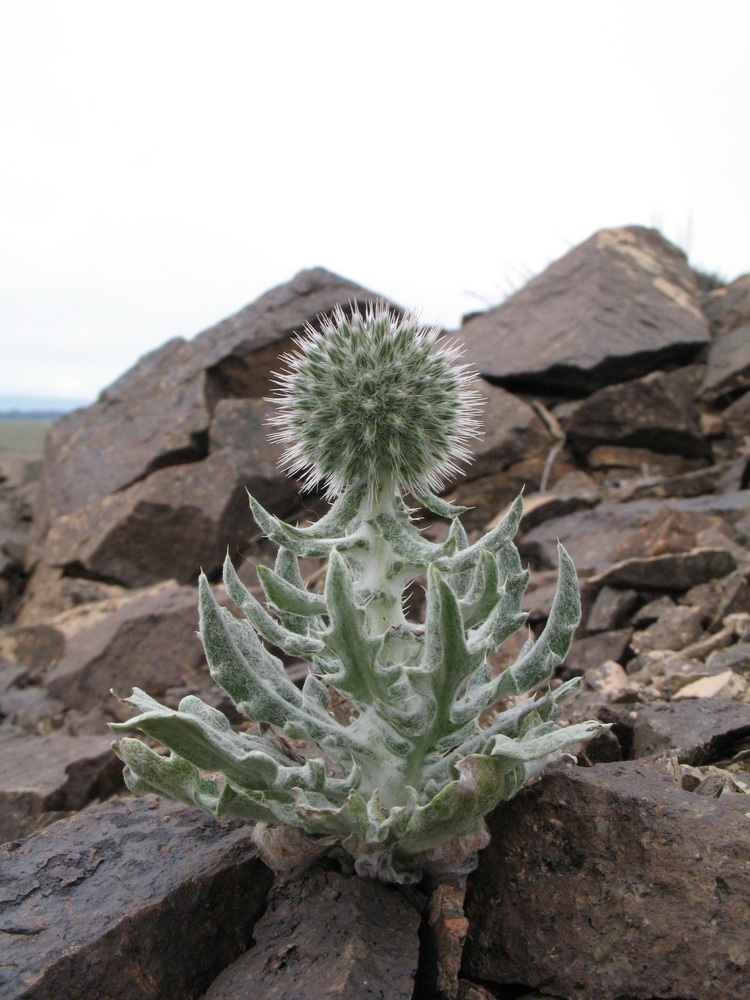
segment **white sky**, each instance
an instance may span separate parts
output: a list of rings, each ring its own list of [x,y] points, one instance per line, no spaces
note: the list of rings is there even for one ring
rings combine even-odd
[[[476,0],[377,0],[213,0],[200,3],[189,0],[0,0],[0,392],[92,398],[143,353],[174,335],[192,336],[308,266],[325,266],[455,329],[462,313],[496,302],[598,228],[628,224],[655,225],[690,252],[692,262],[731,279],[750,269],[750,100],[750,4],[745,0]]]

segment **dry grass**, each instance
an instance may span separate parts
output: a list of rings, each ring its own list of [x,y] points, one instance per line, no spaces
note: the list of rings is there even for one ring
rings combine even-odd
[[[43,418],[9,417],[0,419],[0,451],[7,451],[27,454],[33,456],[42,456],[46,434],[52,422],[52,418]]]

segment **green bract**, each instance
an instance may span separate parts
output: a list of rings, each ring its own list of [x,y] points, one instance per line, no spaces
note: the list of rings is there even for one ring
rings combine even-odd
[[[200,584],[200,629],[211,673],[242,713],[261,724],[258,736],[233,730],[223,714],[190,695],[173,711],[136,689],[128,700],[140,713],[129,722],[111,725],[117,732],[137,728],[171,749],[162,757],[135,738],[115,742],[129,788],[192,803],[215,815],[233,814],[257,821],[255,838],[269,864],[280,870],[333,848],[352,860],[357,873],[399,883],[418,881],[424,872],[469,872],[488,837],[483,817],[568,747],[606,728],[594,721],[562,728],[557,725],[561,703],[575,692],[576,679],[498,714],[482,729],[478,717],[504,696],[521,694],[544,682],[565,656],[581,612],[574,566],[561,546],[558,586],[548,622],[538,639],[527,641],[516,661],[494,677],[486,658],[526,621],[520,606],[528,579],[513,541],[523,510],[520,496],[493,531],[469,546],[455,509],[429,492],[430,476],[444,471],[447,457],[441,444],[432,466],[424,461],[415,476],[384,454],[360,465],[367,475],[316,465],[308,454],[300,455],[341,493],[326,516],[307,529],[288,526],[251,499],[255,521],[279,547],[275,568],[258,567],[268,606],[261,605],[240,581],[229,559],[223,575],[229,596],[246,615],[242,620],[218,605],[204,576]],[[396,319],[385,329],[382,309],[373,309],[359,322],[371,325],[383,371],[374,381],[388,385],[387,366],[402,349],[416,351],[415,369],[430,370],[421,339],[403,349],[403,325]],[[447,540],[438,544],[423,539],[402,499],[399,482],[408,482],[428,509],[454,519]],[[329,560],[324,594],[311,593],[299,572],[299,557],[319,557]],[[404,614],[404,592],[416,579],[427,577],[425,623],[410,622]],[[300,691],[268,647],[311,661],[311,671]],[[443,357],[434,377],[446,392],[468,393],[463,369],[457,377]],[[352,703],[350,723],[341,725],[329,710],[331,688]],[[305,761],[283,736],[313,740],[320,752]],[[474,401],[468,396],[443,412],[466,416]],[[435,399],[436,386],[426,377],[422,392]],[[398,462],[410,453],[405,442]]]

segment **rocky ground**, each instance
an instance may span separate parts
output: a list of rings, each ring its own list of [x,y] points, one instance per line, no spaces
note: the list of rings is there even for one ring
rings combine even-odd
[[[365,302],[371,293],[321,269],[307,271],[190,341],[175,339],[143,358],[92,404],[55,422],[42,463],[0,455],[0,840],[1,997],[69,1000],[323,997],[560,998],[567,1000],[745,1000],[750,993],[750,462],[750,274],[717,288],[655,231],[633,227],[596,233],[495,309],[468,317],[457,334],[482,376],[486,427],[473,464],[447,495],[473,508],[463,519],[472,531],[485,529],[522,487],[528,504],[517,545],[533,572],[526,603],[534,631],[542,627],[553,595],[557,538],[573,556],[581,578],[585,616],[557,680],[583,674],[584,691],[568,710],[571,720],[595,716],[613,725],[572,762],[554,769],[490,817],[493,840],[467,884],[450,881],[406,894],[322,866],[277,883],[253,853],[246,823],[213,820],[183,806],[125,795],[105,724],[129,714],[109,689],[125,695],[136,685],[170,704],[193,692],[240,720],[209,678],[196,636],[196,576],[201,565],[217,583],[227,544],[247,584],[254,585],[252,563],[273,557],[248,516],[245,486],[276,513],[294,519],[317,515],[322,506],[276,470],[277,451],[264,436],[269,378],[294,331],[340,302]],[[512,640],[494,664],[500,670],[514,653]],[[425,520],[425,530],[437,536],[446,525]],[[305,664],[289,663],[293,677],[304,677]]]

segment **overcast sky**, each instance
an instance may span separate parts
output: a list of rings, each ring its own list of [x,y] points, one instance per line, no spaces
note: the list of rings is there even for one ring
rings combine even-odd
[[[284,2],[159,0],[0,0],[0,392],[92,398],[143,353],[175,335],[191,337],[305,267],[325,266],[455,329],[461,314],[496,302],[599,228],[628,224],[654,225],[689,252],[692,262],[730,279],[750,270],[749,5],[746,0],[544,0],[446,3],[441,0],[288,0]]]

